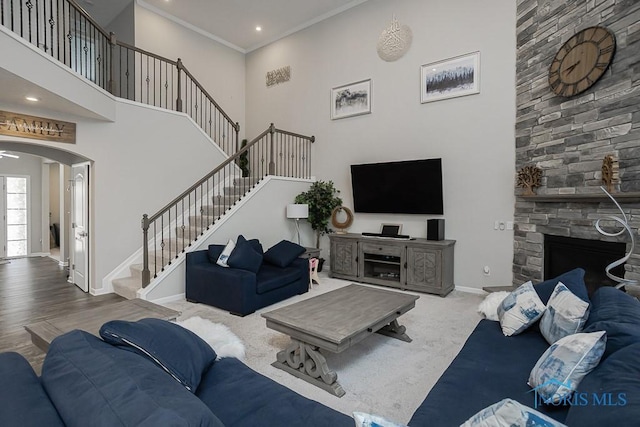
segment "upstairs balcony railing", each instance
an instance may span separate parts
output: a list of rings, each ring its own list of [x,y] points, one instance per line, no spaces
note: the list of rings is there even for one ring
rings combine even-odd
[[[277,129],[272,125],[244,147],[239,146],[239,124],[230,118],[179,59],[174,61],[116,40],[115,34],[106,32],[73,0],[0,0],[0,25],[4,26],[58,61],[115,96],[165,109],[187,113],[230,157],[154,215],[142,217],[143,239],[143,261],[142,286],[147,286],[153,278],[182,253],[267,174],[298,178],[311,178],[311,145],[316,138]]]
[[[179,59],[174,61],[116,40],[115,34],[106,32],[73,0],[0,0],[0,24],[15,33],[58,61],[115,96],[166,109],[186,113],[230,156],[239,149],[239,124],[230,118]]]
[[[298,178],[311,178],[311,145],[316,138],[277,129],[272,123],[270,127],[155,214],[149,216],[145,214],[142,219],[143,239],[143,254],[142,287],[147,286],[153,278],[182,253],[248,192],[254,186],[267,175],[274,175]]]

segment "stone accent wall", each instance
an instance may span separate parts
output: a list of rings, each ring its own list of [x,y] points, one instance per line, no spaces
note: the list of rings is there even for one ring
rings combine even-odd
[[[536,165],[544,171],[541,185],[537,194],[563,194],[600,193],[602,159],[609,153],[619,160],[620,182],[615,190],[622,192],[640,191],[640,3],[636,0],[517,0],[517,51],[516,78],[517,90],[516,139],[516,171],[527,165]],[[515,208],[514,284],[529,280],[540,280],[543,276],[543,235],[550,234],[591,239],[619,241],[624,238],[603,238],[594,228],[594,221],[604,215],[619,214],[613,203],[536,202],[518,197]],[[586,92],[571,98],[558,97],[549,89],[548,68],[559,47],[579,30],[595,25],[605,26],[615,34],[617,46],[612,65],[602,78]],[[640,229],[640,204],[623,204],[626,213],[631,215],[633,229]],[[640,278],[640,257],[634,256],[627,264],[627,278]]]

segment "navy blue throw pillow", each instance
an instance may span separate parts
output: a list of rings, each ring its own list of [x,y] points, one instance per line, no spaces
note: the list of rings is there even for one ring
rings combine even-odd
[[[284,268],[291,264],[293,261],[305,252],[305,248],[297,244],[286,240],[282,240],[264,253],[264,260],[278,267]]]
[[[593,292],[589,317],[582,332],[606,331],[607,337],[606,348],[603,359],[632,344],[640,343],[640,303],[637,299],[614,287],[602,287]]]
[[[255,251],[261,255],[265,254],[262,246],[258,239],[252,239],[248,241],[249,243]]]
[[[546,305],[548,302],[558,282],[562,282],[572,293],[584,301],[589,302],[587,287],[584,281],[585,270],[581,268],[578,268],[562,274],[556,277],[534,285],[534,288],[542,302]]]
[[[236,245],[227,262],[230,267],[257,273],[262,263],[263,256],[257,252],[256,252],[251,242],[246,240],[241,234],[237,240]]]
[[[216,264],[218,259],[223,251],[226,245],[222,245],[212,244],[213,245],[209,245],[207,254],[208,258],[211,263]]]
[[[76,329],[53,340],[43,365],[41,380],[48,396],[67,426],[137,426],[142,427],[173,426],[223,427],[222,423],[201,400],[167,375],[150,360],[120,346],[112,345],[87,332]],[[23,417],[20,426],[34,425],[49,426],[54,423],[27,424]],[[184,350],[183,357],[188,358],[189,354]]]
[[[168,373],[188,390],[194,393],[199,385],[202,375],[214,362],[217,356],[214,350],[204,341],[194,333],[176,324],[160,319],[149,318],[134,322],[115,320],[103,324],[100,330],[100,336],[109,343],[142,355],[153,361]]]

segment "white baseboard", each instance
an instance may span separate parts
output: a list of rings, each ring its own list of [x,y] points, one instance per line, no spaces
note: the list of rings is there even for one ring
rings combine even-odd
[[[183,293],[179,294],[166,297],[160,298],[153,300],[149,300],[152,302],[160,305],[177,301],[180,301],[185,299],[185,295],[186,294]]]
[[[468,293],[482,295],[487,295],[488,293],[482,289],[469,287],[459,286],[455,285],[455,290]]]

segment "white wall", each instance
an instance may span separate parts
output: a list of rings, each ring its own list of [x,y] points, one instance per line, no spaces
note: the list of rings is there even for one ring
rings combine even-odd
[[[369,0],[361,5],[247,55],[247,134],[254,134],[271,121],[279,127],[317,136],[313,154],[313,172],[319,179],[335,181],[346,206],[353,207],[349,164],[442,157],[443,168],[446,238],[456,240],[455,280],[456,286],[475,287],[511,284],[513,231],[494,231],[494,220],[512,220],[514,202],[515,50],[516,2],[501,0],[457,0]],[[481,52],[481,94],[424,104],[420,104],[420,65],[475,51]],[[330,88],[369,78],[373,79],[372,114],[330,121]],[[402,24],[408,24],[413,32],[413,43],[407,54],[397,62],[386,62],[377,57],[376,46],[380,33],[389,25],[394,13]],[[396,215],[356,214],[352,232],[377,231],[381,222],[399,222],[404,224],[403,232],[418,237],[426,236],[426,215]],[[289,82],[269,88],[265,87],[265,72],[290,64],[292,77]],[[482,271],[484,265],[491,266],[491,276],[485,276]],[[329,246],[326,237],[322,246]]]
[[[135,9],[135,37],[136,47],[146,50],[173,60],[180,58],[185,66],[230,117],[233,121],[241,124],[240,137],[244,136],[245,110],[245,59],[244,54],[229,48],[184,27],[179,25],[136,4]],[[251,138],[257,135],[247,135]]]
[[[16,159],[6,158],[0,159],[0,175],[18,176],[22,177],[29,176],[29,189],[31,194],[29,198],[30,226],[28,230],[30,253],[34,253],[49,252],[49,246],[43,248],[42,239],[43,239],[42,228],[43,207],[42,204],[42,161],[40,157],[17,153],[20,158]]]
[[[56,223],[60,225],[60,178],[60,163],[52,163],[49,167],[49,172],[50,176],[49,183],[50,183],[49,188],[50,201],[49,205],[50,219],[51,224]]]
[[[242,199],[239,203],[239,209],[231,215],[216,223],[212,235],[200,239],[194,244],[190,251],[207,249],[209,244],[226,244],[230,238],[235,242],[240,233],[247,239],[258,238],[263,246],[265,251],[283,239],[296,241],[295,223],[290,219],[286,219],[286,205],[292,202],[296,195],[309,189],[310,182],[288,178],[274,177],[269,177],[250,193],[250,197]],[[179,296],[185,292],[185,279],[186,271],[184,262],[179,261],[163,280],[161,286],[149,290],[146,299],[157,300]],[[301,229],[301,244],[308,246],[314,241],[312,230],[302,220]]]
[[[134,2],[132,1],[125,9],[108,24],[106,25],[105,29],[109,32],[113,32],[116,36],[117,40],[135,46],[135,11]]]
[[[92,160],[92,166],[90,179],[93,221],[91,226],[93,261],[90,267],[93,289],[101,290],[103,277],[110,272],[142,246],[141,218],[144,213],[153,214],[227,158],[204,134],[194,123],[183,114],[158,109],[125,101],[115,101],[116,122],[105,122],[89,120],[80,117],[58,116],[53,118],[77,123],[77,143],[73,145],[38,141],[31,142],[71,151]],[[28,114],[46,114],[32,109]],[[52,117],[52,112],[47,112],[47,117]]]

